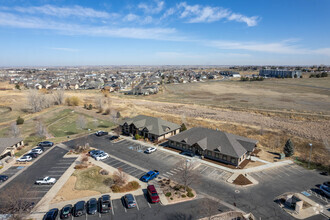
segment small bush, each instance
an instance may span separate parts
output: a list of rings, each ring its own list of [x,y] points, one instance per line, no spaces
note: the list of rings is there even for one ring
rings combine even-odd
[[[112,178],[106,178],[103,182],[104,184],[110,187],[113,186],[114,182]]]
[[[137,140],[142,139],[142,136],[138,135],[140,134],[135,134],[135,139]]]
[[[171,192],[167,192],[165,195],[166,197],[170,197],[171,196]]]
[[[194,197],[194,195],[190,190],[187,194],[187,195],[189,198]]]
[[[82,162],[84,163],[87,163],[88,162],[88,158],[89,157],[85,156],[82,158]]]
[[[186,191],[188,192],[192,192],[192,189],[189,187],[187,187]],[[183,185],[182,187],[184,187]]]
[[[172,196],[170,199],[173,200]]]
[[[103,108],[101,107],[99,108],[97,113],[102,113],[103,112]]]
[[[68,97],[65,99],[65,103],[69,106],[78,106],[80,102],[80,99],[76,96],[70,96],[72,97]]]
[[[186,195],[184,194],[180,196],[183,198],[186,198]]]
[[[109,109],[111,108],[107,108],[104,113],[104,115],[109,115],[111,110]]]
[[[173,189],[177,191],[181,189],[181,186],[179,185],[175,185]]]
[[[81,164],[79,164],[75,166],[74,169],[83,169],[87,168],[87,165]]]
[[[24,119],[19,116],[16,121],[16,124],[19,125],[24,123]]]
[[[102,171],[101,169],[99,173],[102,175],[109,175],[109,171],[102,169]]]
[[[112,187],[111,185],[111,190],[115,193],[119,193],[120,191],[120,187],[117,185],[113,185]]]

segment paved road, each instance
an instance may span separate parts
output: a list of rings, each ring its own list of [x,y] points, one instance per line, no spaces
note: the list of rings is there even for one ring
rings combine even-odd
[[[329,178],[322,176],[316,171],[308,171],[294,164],[289,166],[284,167],[273,170],[266,170],[252,175],[261,183],[247,188],[236,187],[225,183],[222,177],[227,175],[227,174],[217,170],[216,171],[203,165],[195,169],[199,176],[198,180],[191,186],[202,194],[209,195],[232,204],[236,203],[237,207],[247,212],[252,212],[257,218],[266,219],[294,219],[285,212],[273,201],[275,197],[286,192],[302,192],[316,187],[316,185],[329,180]],[[108,136],[98,137],[91,135],[65,143],[70,146],[74,146],[80,144],[89,143],[91,147],[95,147],[103,150],[114,156],[148,170],[151,169],[156,169],[160,171],[161,175],[167,175],[174,180],[178,180],[175,170],[183,160],[182,157],[176,156],[170,153],[159,151],[149,155],[143,153],[143,150],[147,147],[135,144],[125,140],[118,143],[111,143]],[[318,219],[323,219],[319,215]],[[138,175],[137,172],[132,174]]]

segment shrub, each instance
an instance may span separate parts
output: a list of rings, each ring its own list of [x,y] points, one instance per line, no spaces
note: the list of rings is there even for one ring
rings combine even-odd
[[[103,182],[104,184],[110,187],[112,187],[114,183],[113,179],[109,177],[110,178],[106,178]]]
[[[76,96],[70,96],[72,97],[68,97],[65,99],[65,103],[70,106],[78,106],[80,102],[80,99]]]
[[[194,197],[194,195],[190,190],[187,194],[187,195],[189,198]]]
[[[138,135],[140,134],[135,134],[135,139],[137,140],[142,139],[142,136]]]
[[[189,187],[187,187],[186,191],[188,192],[192,192],[192,189]]]
[[[111,108],[107,108],[104,113],[104,115],[109,115],[111,110],[109,109]]]
[[[112,187],[111,185],[111,190],[115,193],[116,193],[120,192],[120,187],[117,185],[113,185]]]
[[[172,196],[170,199],[173,200]]]
[[[181,132],[187,130],[186,126],[183,122],[180,128],[180,130]]]
[[[83,169],[87,168],[87,165],[81,164],[79,164],[75,166],[74,169]]]
[[[181,195],[182,198],[186,198],[186,195],[184,194]]]
[[[294,153],[294,146],[291,140],[289,139],[288,139],[284,147],[284,153],[286,157],[289,157],[293,155]]]
[[[171,192],[167,192],[165,195],[166,197],[170,197],[171,196]]]
[[[19,116],[16,121],[16,124],[19,125],[24,123],[24,119]]]
[[[99,108],[97,113],[102,113],[103,112],[103,108],[101,107]]]
[[[84,163],[87,163],[88,162],[88,158],[89,157],[85,156],[82,158],[82,162]]]
[[[102,175],[109,175],[109,171],[102,169],[102,171],[101,169],[99,173]]]
[[[86,110],[87,108],[87,104],[85,102],[84,107]]]
[[[89,104],[87,109],[90,110],[94,109],[93,108],[93,105],[91,104]]]
[[[181,189],[181,186],[180,185],[176,185],[172,188],[177,191]]]

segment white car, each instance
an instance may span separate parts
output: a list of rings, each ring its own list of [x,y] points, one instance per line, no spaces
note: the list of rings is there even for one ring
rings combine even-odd
[[[42,185],[49,185],[54,184],[56,183],[56,179],[54,178],[52,178],[48,176],[47,176],[43,178],[41,178],[35,181],[35,184]]]
[[[20,158],[16,160],[19,162],[27,162],[32,160],[32,157],[30,156],[23,156]]]
[[[109,155],[108,154],[104,152],[104,153],[99,154],[93,158],[95,158],[95,160],[100,161],[98,160],[103,160],[109,157]]]
[[[154,147],[150,147],[146,149],[145,152],[145,153],[150,154],[156,151],[158,149]]]
[[[32,150],[28,152],[30,153],[34,153],[39,154],[39,155],[43,153],[43,150],[38,148],[34,148],[36,149],[32,149]]]

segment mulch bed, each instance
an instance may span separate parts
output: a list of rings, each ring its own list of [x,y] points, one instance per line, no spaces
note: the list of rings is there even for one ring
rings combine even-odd
[[[238,185],[248,185],[253,183],[244,176],[245,175],[240,174],[233,182],[233,184]]]
[[[245,159],[239,166],[240,169],[246,168],[244,167],[248,165],[247,164],[251,162],[251,160]]]

